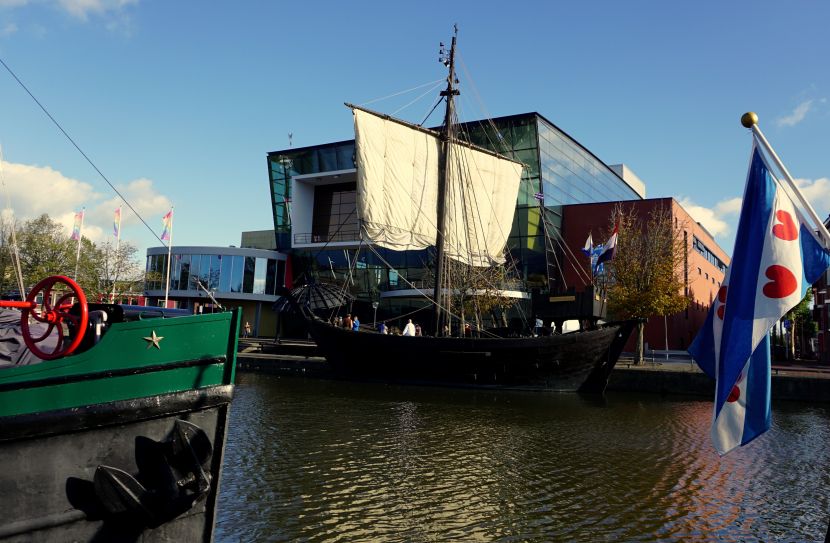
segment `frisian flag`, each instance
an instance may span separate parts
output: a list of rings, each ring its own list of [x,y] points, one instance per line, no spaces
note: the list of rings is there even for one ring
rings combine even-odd
[[[703,327],[689,348],[689,352],[703,371],[716,380],[716,392],[711,437],[719,454],[723,455],[739,446],[746,444],[770,428],[770,368],[771,364],[769,330],[790,309],[801,301],[810,285],[830,266],[830,253],[817,238],[802,214],[772,174],[758,146],[754,143],[731,264]]]
[[[594,247],[592,239],[592,235],[590,232],[589,235],[586,241],[584,246],[581,250],[586,256],[591,257],[594,249]]]
[[[161,241],[169,241],[171,237],[173,218],[173,210],[171,207],[171,210],[163,216],[162,221],[164,225],[164,229],[161,235]]]
[[[83,223],[84,216],[85,210],[83,209],[80,211],[75,213],[74,218],[73,230],[71,236],[71,240],[80,241],[81,237],[81,231]]]

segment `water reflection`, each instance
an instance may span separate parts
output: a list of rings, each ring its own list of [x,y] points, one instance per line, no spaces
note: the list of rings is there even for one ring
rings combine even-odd
[[[826,448],[829,416],[827,409],[788,404],[776,409],[770,434],[720,460],[708,440],[711,403],[694,400],[668,400],[655,396],[610,395],[603,399],[567,395],[385,386],[242,374],[233,407],[220,497],[216,541],[448,541],[710,541],[821,540],[826,532],[830,475]]]

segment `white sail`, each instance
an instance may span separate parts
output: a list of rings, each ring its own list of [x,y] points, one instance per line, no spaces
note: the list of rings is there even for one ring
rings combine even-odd
[[[364,238],[380,246],[395,250],[422,249],[435,244],[439,221],[437,215],[439,141],[436,135],[354,107],[355,128],[358,214]],[[445,238],[445,254],[453,259],[476,266],[485,266],[503,262],[503,251],[511,228],[521,176],[521,164],[463,145],[453,144],[449,156],[449,168],[445,206],[447,215]]]

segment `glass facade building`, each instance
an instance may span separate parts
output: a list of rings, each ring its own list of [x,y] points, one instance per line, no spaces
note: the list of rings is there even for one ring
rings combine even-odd
[[[157,247],[148,249],[146,258],[145,291],[149,305],[163,305],[166,294],[169,306],[200,312],[215,310],[211,295],[224,307],[242,307],[244,320],[251,323],[255,333],[273,334],[275,319],[270,307],[278,298],[277,289],[291,280],[286,276],[287,266],[287,255],[276,251],[247,248],[187,246],[174,246],[171,253],[169,293],[166,290],[168,247]]]
[[[322,145],[271,152],[267,157],[278,251],[291,251],[297,277],[307,273],[330,280],[349,280],[367,300],[380,300],[391,305],[396,295],[415,288],[431,288],[428,269],[432,256],[431,250],[397,253],[385,250],[353,252],[360,245],[355,205],[355,148],[352,140]],[[508,244],[512,259],[528,289],[548,290],[549,262],[553,257],[546,248],[545,225],[562,230],[562,205],[608,201],[640,200],[645,196],[636,186],[632,186],[583,146],[536,112],[461,124],[458,129],[464,139],[522,162],[525,166]]]

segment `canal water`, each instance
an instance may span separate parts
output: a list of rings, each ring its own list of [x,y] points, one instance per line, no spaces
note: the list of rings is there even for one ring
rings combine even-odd
[[[719,459],[707,437],[712,407],[708,400],[608,393],[604,398],[564,394],[450,389],[319,380],[241,373],[233,406],[219,502],[216,541],[369,541],[398,542],[490,541],[637,542],[666,541],[824,541],[830,512],[830,407],[778,401],[773,407],[773,429],[751,444]]]

